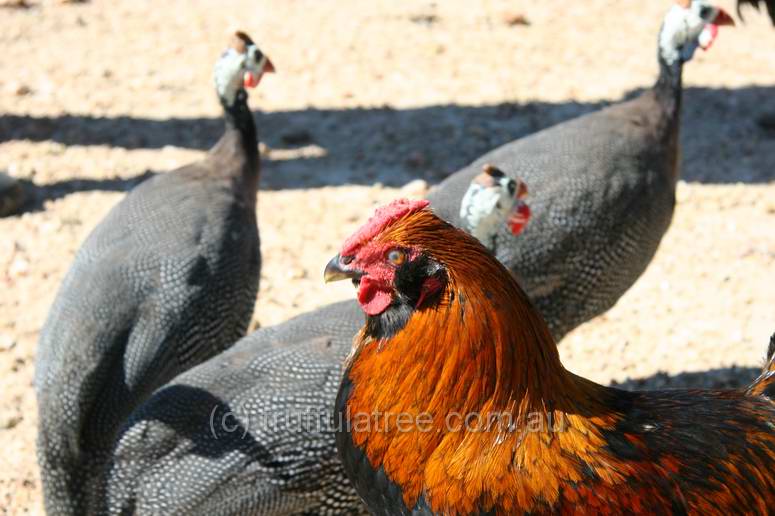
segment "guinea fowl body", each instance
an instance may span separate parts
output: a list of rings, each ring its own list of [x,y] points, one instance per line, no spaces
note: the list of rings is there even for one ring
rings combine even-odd
[[[775,492],[775,357],[770,354],[765,372],[746,390],[689,390],[629,392],[597,385],[563,369],[552,334],[511,273],[473,239],[414,202],[391,203],[368,222],[354,245],[348,240],[326,269],[326,279],[355,279],[367,322],[355,340],[336,401],[337,443],[346,473],[372,514],[694,514],[769,513]],[[367,292],[390,287],[399,301],[380,312],[372,309]]]
[[[214,515],[259,514],[362,514],[366,510],[347,480],[335,450],[330,410],[338,389],[342,363],[350,349],[352,337],[365,319],[356,303],[340,302],[251,334],[220,355],[184,373],[160,389],[134,413],[121,430],[108,483],[108,510],[118,514],[131,509],[140,514],[191,514]]]
[[[525,290],[544,316],[557,340],[579,325],[611,308],[647,267],[671,221],[675,202],[675,188],[678,175],[681,90],[681,64],[670,66],[660,59],[661,71],[657,85],[634,99],[560,124],[507,144],[485,155],[441,183],[428,197],[439,216],[456,225],[460,225],[459,204],[468,186],[484,164],[493,164],[513,178],[523,180],[530,189],[531,221],[517,238],[510,236],[504,226],[501,230],[495,256],[520,278]]]
[[[226,131],[204,160],[152,178],[139,185],[110,211],[81,246],[52,306],[39,341],[35,380],[39,411],[38,453],[46,508],[49,514],[101,514],[104,473],[118,428],[140,402],[175,375],[223,351],[245,334],[253,309],[258,286],[260,259],[255,207],[259,167],[255,127],[244,90],[225,106]]]

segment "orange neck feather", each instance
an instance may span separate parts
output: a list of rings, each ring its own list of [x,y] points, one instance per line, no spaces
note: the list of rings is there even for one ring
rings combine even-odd
[[[550,449],[555,425],[586,425],[586,416],[601,410],[578,405],[598,403],[601,388],[564,370],[549,329],[510,273],[480,243],[424,211],[412,215],[386,232],[380,239],[422,248],[447,268],[448,284],[437,305],[418,308],[401,331],[390,339],[375,341],[361,333],[355,338],[353,358],[347,373],[354,387],[346,404],[353,444],[365,451],[374,469],[383,466],[391,479],[402,487],[405,504],[411,509],[422,492],[435,511],[455,508],[452,512],[509,502],[508,493],[500,500],[492,482],[513,469],[508,464],[520,464],[529,469],[529,455]],[[504,493],[522,489],[525,497],[536,497],[546,485],[507,485],[519,479],[504,479]],[[412,431],[401,431],[397,417],[411,418]],[[366,417],[371,417],[371,427],[357,426]],[[420,430],[419,421],[432,421],[428,429]],[[542,429],[521,432],[532,424],[542,425]],[[479,431],[459,430],[468,423]]]

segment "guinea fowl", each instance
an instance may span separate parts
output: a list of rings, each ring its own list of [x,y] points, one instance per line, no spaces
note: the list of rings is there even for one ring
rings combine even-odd
[[[273,66],[246,34],[238,32],[215,66],[215,86],[225,113],[226,131],[203,160],[142,182],[111,210],[82,244],[53,304],[40,336],[35,379],[39,411],[38,453],[47,512],[51,514],[86,514],[98,512],[103,471],[119,426],[139,403],[178,373],[200,363],[229,347],[245,334],[253,309],[259,281],[260,257],[255,211],[259,169],[256,129],[244,88],[256,86],[264,73],[273,71]]]
[[[598,385],[564,370],[550,330],[510,272],[475,239],[434,215],[425,201],[399,200],[381,209],[347,241],[325,269],[325,280],[353,279],[367,321],[354,341],[336,401],[336,443],[347,475],[372,514],[555,514],[578,513],[633,514],[695,514],[770,513],[775,491],[775,357],[771,356],[763,374],[746,390],[686,390],[630,392]]]
[[[336,452],[330,414],[339,384],[341,365],[364,318],[358,305],[347,300],[307,313],[276,326],[263,328],[238,342],[231,349],[184,373],[162,387],[132,414],[120,431],[112,460],[105,505],[114,515],[129,510],[146,513],[229,515],[234,514],[364,514],[365,508],[347,480]],[[508,178],[492,167],[487,167],[466,204],[471,212],[469,230],[489,242],[493,232],[493,212],[508,214],[509,231],[517,234],[528,221],[530,211],[524,201],[526,185]]]
[[[330,420],[332,408],[341,375],[341,365],[350,350],[353,336],[365,321],[357,304],[346,300],[309,312],[276,326],[259,329],[218,356],[182,374],[159,390],[131,416],[121,431],[109,477],[107,506],[111,514],[123,514],[133,510],[140,514],[198,514],[207,515],[280,514],[311,514],[332,515],[364,513],[364,506],[346,478],[336,452]]]
[[[679,172],[679,132],[682,89],[681,76],[683,64],[689,60],[700,42],[706,49],[717,35],[717,25],[731,24],[732,20],[724,11],[699,0],[694,0],[687,8],[675,4],[666,15],[658,39],[659,76],[655,85],[636,98],[555,126],[497,148],[443,181],[428,197],[441,217],[460,227],[460,201],[466,188],[485,163],[492,163],[514,179],[518,177],[529,185],[533,215],[530,223],[516,241],[504,226],[500,231],[496,256],[522,280],[523,287],[549,324],[555,339],[559,341],[571,329],[611,308],[647,267],[671,221],[675,200],[675,188]]]

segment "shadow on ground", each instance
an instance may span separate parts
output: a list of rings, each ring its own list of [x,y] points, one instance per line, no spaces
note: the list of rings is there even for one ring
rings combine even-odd
[[[256,114],[262,139],[271,149],[264,157],[262,189],[310,188],[331,185],[354,184],[399,186],[419,177],[433,184],[494,147],[557,123],[603,107],[605,103],[536,103],[523,104],[507,103],[483,106],[442,105],[398,110],[389,108],[326,110],[313,109]],[[775,130],[761,115],[775,112],[774,86],[732,89],[686,88],[682,129],[684,166],[682,177],[685,181],[709,183],[761,183],[775,180]],[[15,140],[53,141],[68,145],[104,145],[131,149],[173,146],[205,150],[216,141],[222,130],[221,118],[202,118],[157,120],[126,117],[101,118],[89,116],[40,117],[8,114],[0,116],[0,142]],[[110,190],[133,185],[134,180],[123,186],[118,180],[82,181],[70,180],[73,188]]]
[[[43,209],[45,201],[59,199],[76,192],[102,191],[115,192],[127,192],[143,181],[156,174],[151,171],[146,171],[133,177],[127,178],[118,177],[102,179],[75,178],[39,185],[27,180],[19,180],[23,191],[23,204],[15,213],[39,211]]]
[[[670,375],[664,372],[660,372],[646,378],[630,379],[621,383],[613,382],[611,386],[629,390],[687,389],[704,388],[721,389],[746,387],[762,372],[762,368],[732,366],[732,367],[712,369],[700,372],[686,372]]]

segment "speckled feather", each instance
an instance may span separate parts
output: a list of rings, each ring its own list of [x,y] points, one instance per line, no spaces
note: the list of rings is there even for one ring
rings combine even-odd
[[[122,429],[110,478],[108,507],[114,514],[131,508],[141,514],[200,514],[204,515],[269,514],[313,514],[330,515],[366,513],[363,505],[345,477],[333,443],[331,410],[341,376],[341,364],[349,352],[353,334],[363,325],[364,315],[355,303],[341,302],[303,315],[276,326],[258,330],[217,357],[185,373],[157,391],[150,400],[140,407]]]
[[[434,211],[453,224],[459,224],[460,199],[484,163],[493,163],[515,180],[523,180],[530,189],[531,220],[518,237],[510,235],[504,226],[499,233],[496,256],[523,281],[522,285],[550,325],[553,334],[558,340],[578,325],[608,310],[646,269],[672,219],[678,160],[678,116],[662,105],[654,91],[649,90],[636,99],[561,124],[505,145],[487,154],[445,180],[429,196]]]
[[[226,111],[227,131],[203,161],[152,178],[139,185],[110,211],[81,246],[52,306],[39,341],[35,380],[39,410],[38,453],[47,511],[51,514],[88,514],[100,511],[104,486],[103,470],[118,426],[152,391],[179,373],[219,353],[244,335],[251,317],[258,286],[260,259],[255,209],[258,168],[258,153],[253,120],[244,93],[240,100]]]

